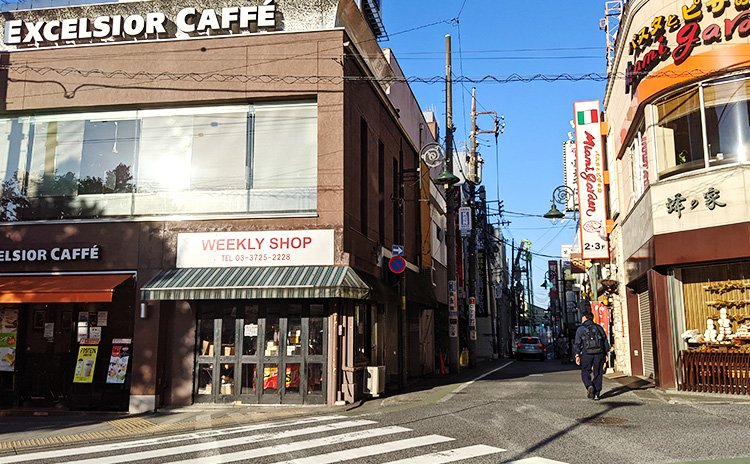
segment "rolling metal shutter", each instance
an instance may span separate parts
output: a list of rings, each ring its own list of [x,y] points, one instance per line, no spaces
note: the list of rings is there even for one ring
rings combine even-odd
[[[655,373],[653,347],[652,324],[650,306],[650,301],[648,289],[648,282],[647,278],[643,278],[637,284],[636,289],[638,297],[638,306],[640,323],[641,343],[641,351],[644,375],[646,377],[653,377]]]

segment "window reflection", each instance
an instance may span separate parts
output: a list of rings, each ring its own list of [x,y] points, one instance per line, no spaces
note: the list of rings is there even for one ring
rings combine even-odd
[[[746,160],[750,150],[750,126],[748,115],[750,111],[747,100],[749,95],[748,88],[750,81],[744,80],[736,80],[729,82],[712,84],[705,87],[704,92],[706,126],[710,166],[733,163]]]
[[[656,129],[656,139],[659,156],[659,175],[661,179],[680,173],[704,167],[703,141],[698,88],[696,88],[661,103],[657,104],[658,123]]]
[[[43,219],[94,218],[113,216],[195,213],[301,212],[315,211],[317,204],[317,103],[289,103],[47,115],[0,119],[0,173],[4,198],[8,205],[0,218],[5,221]]]

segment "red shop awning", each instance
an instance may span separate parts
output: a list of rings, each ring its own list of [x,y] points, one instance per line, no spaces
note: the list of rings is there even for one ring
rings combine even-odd
[[[50,276],[0,276],[0,303],[57,303],[80,302],[112,302],[114,288],[133,276],[132,274],[117,274],[115,275],[72,275]]]

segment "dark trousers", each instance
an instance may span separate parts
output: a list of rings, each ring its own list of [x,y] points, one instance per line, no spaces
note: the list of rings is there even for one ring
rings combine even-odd
[[[602,388],[602,382],[604,371],[605,354],[599,354],[591,355],[587,354],[580,354],[581,368],[581,374],[582,380],[586,388],[593,386],[596,392],[600,392]]]

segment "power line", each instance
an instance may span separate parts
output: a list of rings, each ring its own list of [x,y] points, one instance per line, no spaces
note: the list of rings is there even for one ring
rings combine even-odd
[[[108,78],[162,80],[181,81],[186,80],[198,82],[208,81],[227,82],[231,81],[272,83],[281,82],[289,84],[306,83],[310,84],[352,82],[356,81],[381,82],[386,84],[399,82],[405,83],[444,84],[445,76],[422,77],[418,76],[400,77],[396,76],[382,78],[366,76],[280,75],[264,74],[256,75],[215,73],[217,72],[198,73],[150,72],[146,71],[132,72],[121,70],[106,71],[99,69],[84,70],[72,67],[60,68],[45,66],[33,66],[25,65],[5,65],[0,68],[22,73],[33,72],[43,76],[49,74],[57,74],[62,76],[77,75],[84,77],[99,77]],[[612,79],[626,79],[625,73],[606,74],[598,73],[570,74],[571,73],[523,75],[515,73],[507,76],[488,75],[479,77],[467,76],[457,76],[452,79],[457,83],[496,83],[501,84],[543,82],[548,83],[566,81],[574,82],[589,81],[602,82]],[[654,78],[680,78],[704,76],[721,70],[705,70],[695,69],[680,71],[665,71],[653,73],[647,76]],[[750,69],[747,67],[736,70]],[[629,76],[631,79],[638,76]]]

